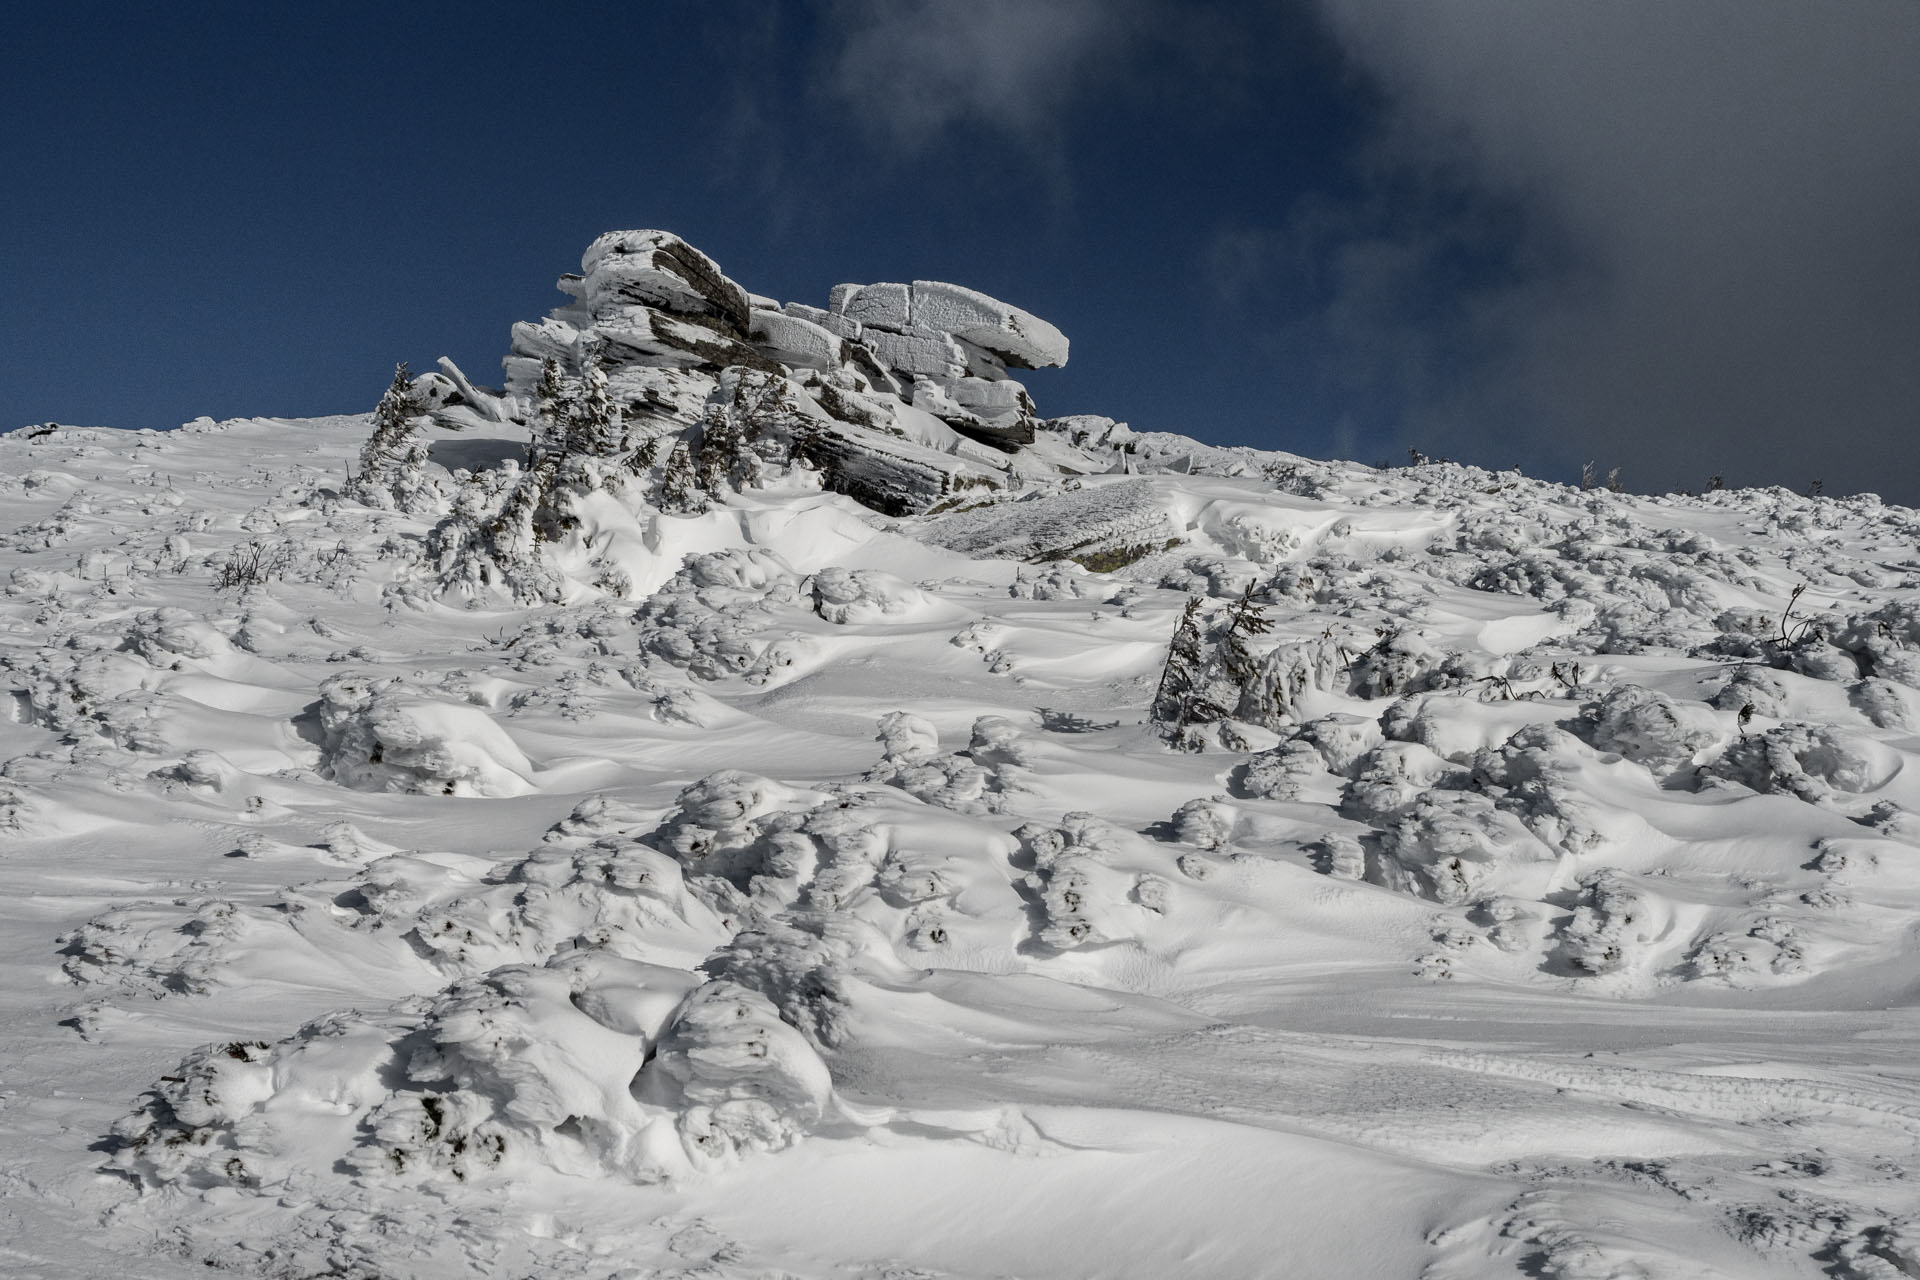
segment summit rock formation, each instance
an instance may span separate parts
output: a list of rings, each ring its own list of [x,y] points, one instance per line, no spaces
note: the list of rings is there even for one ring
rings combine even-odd
[[[709,257],[669,231],[608,232],[587,247],[579,273],[562,276],[557,286],[574,299],[539,322],[515,324],[505,365],[507,393],[531,402],[544,359],[556,359],[569,373],[578,374],[589,352],[597,352],[619,397],[639,413],[671,418],[711,395],[720,372],[735,366],[788,377],[855,441],[871,430],[928,446],[943,455],[981,458],[959,446],[953,435],[1007,451],[1032,441],[1037,410],[1026,388],[1007,371],[1065,366],[1070,344],[1057,328],[1030,313],[968,288],[939,282],[844,284],[834,287],[826,308],[774,301],[741,288]],[[933,462],[928,470],[945,474],[949,465]],[[945,425],[950,433],[931,428],[926,417]]]

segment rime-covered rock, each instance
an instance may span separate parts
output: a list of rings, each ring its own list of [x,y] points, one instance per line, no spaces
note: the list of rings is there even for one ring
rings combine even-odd
[[[792,419],[757,449],[769,466],[812,468],[824,486],[892,516],[922,512],[964,485],[1001,487],[995,453],[1014,453],[1033,442],[1037,416],[1031,396],[1005,370],[1065,364],[1067,342],[1051,324],[975,291],[933,282],[836,286],[826,309],[799,303],[759,305],[710,258],[668,231],[622,231],[596,238],[583,257],[581,273],[561,278],[560,288],[574,299],[541,321],[514,325],[506,368],[507,401],[477,390],[450,366],[419,390],[448,425],[537,414],[543,365],[552,361],[569,378],[597,360],[630,421],[648,424],[641,471],[671,458],[677,443],[711,452],[712,422],[696,405],[725,394],[741,373],[794,380],[782,394]],[[728,427],[736,435],[772,425],[758,412]],[[688,509],[684,496],[668,503],[670,510]]]
[[[1056,327],[1027,312],[961,286],[929,281],[914,281],[911,288],[912,320],[923,326],[950,334],[1003,358],[1011,366],[1030,369],[1067,364],[1069,343]]]

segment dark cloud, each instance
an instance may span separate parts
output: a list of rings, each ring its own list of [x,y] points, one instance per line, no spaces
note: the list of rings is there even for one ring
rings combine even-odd
[[[1345,206],[1344,218],[1284,228],[1289,245],[1316,244],[1332,256],[1322,338],[1341,347],[1350,368],[1369,344],[1401,346],[1410,322],[1428,339],[1396,376],[1410,434],[1494,462],[1505,448],[1569,465],[1592,456],[1644,487],[1693,486],[1714,472],[1734,483],[1806,483],[1810,478],[1920,501],[1920,73],[1920,6],[1904,0],[1842,5],[1644,0],[1433,5],[1404,0],[1321,0],[1325,20],[1357,68],[1383,91],[1381,127],[1364,161],[1373,197]],[[1502,229],[1504,244],[1476,243],[1476,226]]]

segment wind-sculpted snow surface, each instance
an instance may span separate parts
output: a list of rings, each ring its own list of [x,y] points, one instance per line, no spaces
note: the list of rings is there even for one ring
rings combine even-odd
[[[849,285],[822,308],[771,305],[664,232],[596,241],[561,313],[516,331],[506,394],[444,368],[387,409],[399,474],[360,472],[370,418],[195,422],[171,434],[41,427],[0,437],[0,965],[0,1249],[18,1276],[516,1277],[1829,1276],[1865,1280],[1920,1274],[1920,931],[1920,516],[1875,502],[1752,490],[1641,499],[1438,463],[1388,470],[1216,447],[1089,417],[1041,419],[1006,370],[1060,363],[1066,341],[1037,317],[952,285]],[[595,361],[627,417],[552,469],[524,438],[548,354],[592,409]],[[1151,720],[1190,600],[1191,690],[1214,709],[1175,733]],[[1233,617],[1269,622],[1217,657]]]

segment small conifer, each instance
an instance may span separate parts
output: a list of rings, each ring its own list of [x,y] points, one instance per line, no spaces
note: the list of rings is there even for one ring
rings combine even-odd
[[[614,456],[622,449],[624,426],[620,407],[612,398],[598,351],[591,351],[588,356],[582,374],[580,394],[571,407],[569,418],[568,442],[570,452],[588,457],[605,458]]]
[[[374,409],[372,431],[362,449],[352,489],[353,496],[369,505],[388,509],[417,510],[428,498],[428,482],[425,472],[427,449],[420,430],[421,417],[405,361],[396,366],[392,382]]]
[[[709,505],[706,492],[700,482],[690,450],[684,440],[678,440],[674,445],[663,468],[661,502],[663,509],[681,514],[698,514],[707,510]]]
[[[1205,664],[1200,626],[1198,620],[1201,603],[1199,597],[1190,597],[1175,628],[1153,702],[1152,715],[1156,721],[1177,726],[1184,725],[1188,718],[1187,706]]]

